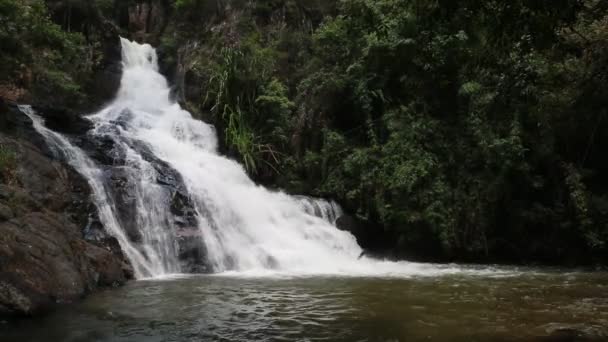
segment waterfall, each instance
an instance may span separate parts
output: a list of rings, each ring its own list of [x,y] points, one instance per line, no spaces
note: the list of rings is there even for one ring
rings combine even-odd
[[[156,52],[149,44],[142,45],[122,39],[123,73],[120,90],[114,102],[99,113],[89,116],[95,125],[94,135],[113,135],[114,139],[129,146],[143,144],[158,158],[166,163],[179,173],[195,208],[197,222],[211,267],[215,272],[277,269],[299,272],[317,272],[320,268],[327,267],[327,271],[338,265],[352,262],[362,253],[352,234],[337,229],[331,224],[336,212],[328,202],[303,201],[300,197],[293,197],[280,192],[273,192],[257,185],[250,179],[242,166],[236,162],[220,155],[217,150],[217,138],[214,127],[196,119],[169,98],[170,90],[166,80],[158,71]],[[332,266],[328,259],[336,263]]]
[[[337,274],[362,275],[404,273],[429,267],[418,264],[376,261],[362,256],[362,250],[353,235],[335,228],[335,221],[342,214],[334,202],[312,199],[269,190],[254,183],[240,164],[219,154],[215,127],[195,119],[170,98],[170,89],[165,78],[159,73],[156,52],[150,45],[131,42],[121,38],[123,66],[121,85],[115,100],[103,110],[87,117],[95,126],[87,135],[95,141],[110,141],[114,152],[121,161],[122,177],[129,186],[120,190],[133,197],[135,240],[119,214],[122,208],[113,198],[107,176],[94,160],[64,137],[44,127],[44,121],[28,108],[21,109],[34,121],[35,128],[46,138],[48,143],[64,155],[68,162],[89,181],[100,218],[107,231],[117,239],[139,278],[182,272],[179,260],[178,227],[170,206],[175,194],[158,183],[162,177],[160,165],[175,172],[175,179],[184,186],[185,197],[192,207],[192,224],[206,252],[206,261],[214,272],[235,272],[251,274],[266,274],[270,272],[283,272],[293,274]]]
[[[321,218],[325,220],[331,224],[335,225],[338,218],[342,215],[342,211],[339,205],[333,201],[330,201],[322,199],[315,199],[307,197],[300,197],[299,200],[301,208],[307,213]]]
[[[159,249],[152,244],[149,237],[139,248],[129,240],[125,231],[117,218],[116,207],[104,181],[103,171],[79,148],[75,146],[65,137],[44,127],[44,120],[34,112],[30,106],[19,106],[20,110],[32,120],[34,129],[43,136],[49,146],[55,154],[62,157],[86,179],[91,187],[93,200],[98,210],[99,219],[107,231],[118,240],[123,252],[131,263],[137,278],[156,276],[179,271],[175,266],[174,257],[163,251],[164,247]],[[167,239],[161,232],[161,237],[166,243]]]

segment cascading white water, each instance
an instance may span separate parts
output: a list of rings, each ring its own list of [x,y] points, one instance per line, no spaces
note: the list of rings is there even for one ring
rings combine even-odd
[[[301,208],[307,213],[321,218],[327,221],[331,224],[335,225],[338,218],[342,215],[342,211],[339,205],[333,201],[329,201],[322,199],[314,199],[307,197],[300,197],[299,200]]]
[[[159,74],[155,50],[147,44],[141,45],[121,38],[123,55],[124,71],[121,87],[117,99],[110,106],[91,118],[99,128],[113,124],[127,109],[131,114],[127,124],[118,127],[120,134],[134,141],[144,142],[159,159],[163,160],[180,173],[198,213],[198,224],[203,236],[210,263],[215,271],[245,271],[253,274],[274,271],[302,274],[365,274],[401,272],[415,264],[377,262],[367,258],[359,258],[362,252],[355,239],[350,233],[338,230],[333,224],[339,214],[337,206],[327,201],[321,202],[267,190],[251,181],[241,165],[218,154],[215,128],[194,118],[168,97],[170,91],[165,78]]]
[[[63,136],[44,127],[44,120],[34,112],[30,106],[19,106],[20,110],[30,118],[36,131],[40,133],[55,152],[62,155],[88,182],[91,188],[93,200],[98,210],[99,219],[108,232],[117,239],[124,253],[131,263],[136,277],[140,278],[150,276],[157,276],[177,271],[176,267],[167,266],[171,259],[161,253],[157,253],[149,242],[142,244],[143,254],[128,238],[117,217],[116,206],[113,202],[104,181],[103,171],[79,148],[75,146]]]
[[[134,146],[142,146],[179,173],[195,208],[197,224],[203,238],[210,264],[214,271],[254,275],[282,273],[293,274],[396,275],[430,275],[455,272],[456,268],[402,262],[398,263],[379,261],[361,256],[362,251],[352,234],[337,229],[334,224],[340,213],[339,207],[333,202],[315,200],[270,191],[252,182],[241,165],[218,154],[216,133],[213,127],[195,119],[170,98],[170,90],[166,80],[158,71],[156,51],[148,44],[142,45],[122,39],[123,74],[117,98],[105,109],[89,117],[96,126],[91,133],[93,137],[109,137],[126,152],[127,163],[130,168],[129,178],[135,179],[137,203],[137,223],[143,239],[136,244],[130,241],[116,218],[116,211],[96,166],[85,154],[60,135],[44,128],[39,118],[30,113],[39,131],[53,144],[63,150],[71,164],[90,181],[103,225],[117,238],[139,277],[161,275],[180,271],[168,207],[163,189],[155,184],[155,170]]]
[[[213,127],[197,120],[169,99],[169,88],[164,77],[158,73],[156,51],[147,44],[141,45],[121,38],[124,70],[120,89],[117,98],[109,107],[90,117],[95,124],[98,134],[111,132],[107,127],[113,127],[124,140],[142,142],[160,159],[166,162],[181,175],[198,213],[198,219],[210,261],[215,271],[276,269],[310,273],[338,271],[351,263],[356,263],[361,250],[351,234],[336,229],[330,222],[335,219],[330,202],[314,202],[267,190],[254,184],[248,177],[243,167],[234,161],[220,156],[217,151],[217,138]],[[315,215],[315,204],[319,217]]]

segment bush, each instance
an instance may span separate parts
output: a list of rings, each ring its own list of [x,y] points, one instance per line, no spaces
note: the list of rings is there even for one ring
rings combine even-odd
[[[83,96],[76,81],[85,71],[85,42],[81,34],[66,32],[58,25],[51,21],[46,4],[41,0],[0,0],[0,45],[3,49],[0,53],[0,83],[18,84],[32,90],[34,98],[52,98],[58,95],[48,96],[57,88],[61,90],[61,98],[65,100],[72,100]]]

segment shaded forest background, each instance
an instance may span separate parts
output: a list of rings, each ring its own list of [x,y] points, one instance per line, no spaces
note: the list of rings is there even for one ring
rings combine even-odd
[[[117,86],[114,74],[120,72],[118,34],[158,46],[163,72],[175,86],[174,97],[196,116],[216,125],[224,153],[239,160],[258,183],[290,192],[336,199],[349,215],[338,222],[340,227],[351,230],[371,253],[418,260],[568,264],[606,264],[608,257],[608,159],[605,155],[608,139],[608,2],[596,0],[258,0],[149,0],[145,1],[83,0],[0,0],[0,96],[8,100],[33,103],[67,116],[93,111],[110,99]],[[8,182],[14,161],[10,151],[0,147],[0,175]]]

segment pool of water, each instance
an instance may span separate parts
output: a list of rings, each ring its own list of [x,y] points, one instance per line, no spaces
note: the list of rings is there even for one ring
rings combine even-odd
[[[453,274],[432,277],[388,278],[338,277],[257,277],[233,275],[202,276],[132,282],[121,288],[102,291],[77,304],[65,306],[45,318],[0,323],[0,340],[4,342],[51,341],[147,341],[460,341],[492,341],[547,340],[547,336],[564,331],[574,331],[608,341],[608,273],[523,271],[507,273]]]

